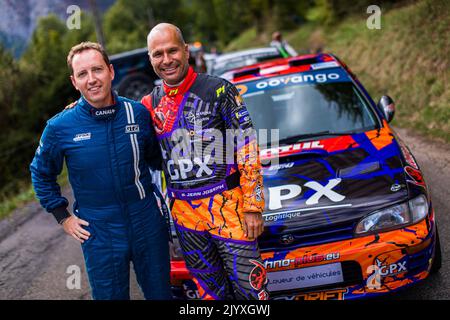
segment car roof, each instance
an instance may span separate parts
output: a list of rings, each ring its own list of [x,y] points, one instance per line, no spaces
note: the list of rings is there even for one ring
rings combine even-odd
[[[252,65],[258,62],[265,60],[271,60],[279,58],[282,56],[278,49],[273,47],[267,47],[263,48],[257,48],[244,50],[225,54],[222,55],[213,60],[211,64],[211,68],[210,72],[214,75],[223,76],[221,75],[231,69],[239,67],[248,65]]]
[[[318,54],[312,54],[296,56],[297,57],[284,58],[263,62],[240,68],[234,69],[221,76],[222,77],[235,83],[264,78],[272,77],[278,75],[302,72],[328,69],[338,67],[343,68],[353,76],[345,64],[334,55],[327,53],[322,53]]]
[[[264,47],[260,48],[255,48],[244,50],[233,52],[222,54],[216,58],[215,62],[218,63],[222,63],[229,60],[246,56],[251,56],[261,54],[279,54],[278,50],[274,47]]]

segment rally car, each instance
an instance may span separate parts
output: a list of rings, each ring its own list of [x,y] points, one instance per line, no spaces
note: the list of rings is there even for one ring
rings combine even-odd
[[[263,169],[266,206],[264,214],[265,230],[258,240],[267,272],[267,287],[271,299],[307,300],[348,299],[378,296],[407,287],[423,280],[441,267],[441,252],[435,216],[428,189],[419,166],[409,149],[388,124],[394,116],[395,108],[391,98],[384,95],[376,105],[357,78],[343,62],[331,54],[319,54],[277,60],[234,70],[232,80],[241,93],[259,135],[260,153]],[[172,282],[175,296],[186,298],[198,298],[197,290],[185,266],[175,240],[172,250]]]

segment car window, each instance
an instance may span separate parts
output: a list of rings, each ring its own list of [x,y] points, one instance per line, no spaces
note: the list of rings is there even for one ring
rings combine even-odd
[[[336,133],[359,132],[370,130],[377,128],[377,119],[373,111],[354,85],[342,70],[327,73],[323,71],[296,74],[253,81],[237,85],[242,94],[256,129],[279,129],[279,135],[280,141],[286,138],[325,132]]]

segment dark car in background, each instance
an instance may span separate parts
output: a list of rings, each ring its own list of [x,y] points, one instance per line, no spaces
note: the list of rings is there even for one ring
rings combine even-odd
[[[145,95],[151,92],[154,86],[155,81],[159,78],[154,72],[149,60],[147,48],[141,48],[110,56],[110,62],[113,64],[115,72],[115,77],[113,81],[113,90],[117,91],[119,95],[138,101]]]

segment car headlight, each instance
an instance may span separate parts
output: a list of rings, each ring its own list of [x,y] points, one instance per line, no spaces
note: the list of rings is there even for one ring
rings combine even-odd
[[[425,218],[428,212],[428,203],[426,198],[423,194],[407,202],[389,207],[379,211],[377,211],[362,219],[357,225],[355,229],[355,234],[358,235],[369,233],[385,231],[402,226],[416,223]]]

